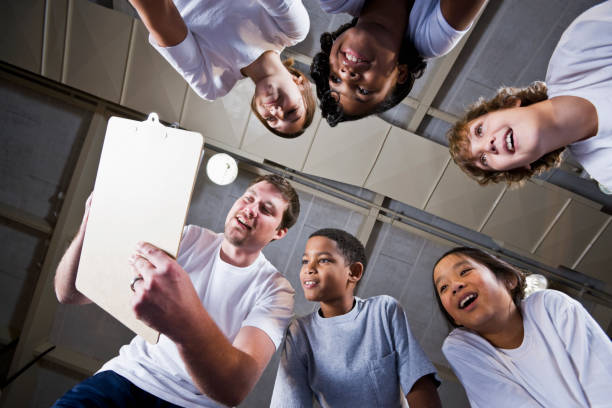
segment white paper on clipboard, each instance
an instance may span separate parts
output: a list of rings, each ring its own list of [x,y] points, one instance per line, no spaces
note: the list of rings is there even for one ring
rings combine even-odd
[[[185,221],[202,154],[204,139],[200,133],[165,127],[159,122],[156,114],[152,113],[146,121],[141,122],[115,117],[110,118],[101,155],[87,227],[76,280],[77,289],[99,306],[150,343],[158,343],[159,333],[136,318],[132,310],[130,302],[133,295],[129,285],[133,277],[127,260],[134,251],[138,241],[149,242],[176,258]]]

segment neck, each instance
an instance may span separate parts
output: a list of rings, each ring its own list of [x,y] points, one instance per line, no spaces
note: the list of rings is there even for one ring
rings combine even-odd
[[[261,54],[257,59],[247,66],[241,69],[241,73],[249,78],[255,83],[264,78],[278,73],[280,71],[285,69],[279,54],[270,50]]]
[[[355,301],[354,297],[352,293],[348,295],[341,298],[330,301],[320,302],[320,306],[323,317],[327,318],[332,317],[343,315],[351,311],[354,305]]]
[[[518,347],[523,343],[524,333],[523,319],[517,307],[511,302],[507,313],[489,324],[489,327],[477,330],[479,334],[495,347],[507,349],[513,349]]]
[[[598,128],[598,118],[596,109],[589,101],[580,97],[570,96],[559,96],[533,105],[534,109],[538,110],[544,119],[541,131],[540,129],[541,136],[545,142],[544,150],[544,154],[578,141],[587,139],[597,134]]]
[[[356,26],[364,30],[371,31],[374,36],[387,35],[389,40],[388,44],[390,49],[395,49],[399,52],[408,24],[409,16],[413,2],[411,1],[403,0],[399,8],[397,2],[385,0],[371,0],[366,2],[361,12]]]
[[[225,239],[222,242],[220,252],[220,256],[223,261],[234,266],[239,267],[246,267],[252,264],[258,257],[261,251],[261,250],[254,251],[249,249],[235,246]]]

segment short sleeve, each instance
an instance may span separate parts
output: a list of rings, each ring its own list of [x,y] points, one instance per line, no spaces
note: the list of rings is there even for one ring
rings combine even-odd
[[[294,321],[290,326],[285,340],[281,354],[280,362],[275,383],[270,407],[275,408],[312,407],[313,395],[310,387],[308,383],[308,369],[306,365],[306,360],[300,351],[298,345],[300,341],[299,336],[306,336],[299,329],[298,321]]]
[[[259,0],[259,3],[274,20],[280,29],[291,41],[291,45],[297,44],[305,39],[309,31],[310,25],[309,15],[301,0]]]
[[[472,408],[488,408],[494,406],[498,408],[514,408],[523,406],[524,402],[532,400],[527,391],[496,367],[496,362],[493,356],[483,352],[483,348],[490,347],[483,343],[484,340],[457,335],[455,330],[444,342],[442,351],[465,390]]]
[[[233,83],[223,87],[216,86],[216,82],[212,76],[212,70],[209,65],[209,62],[205,59],[194,35],[191,30],[188,30],[186,38],[180,43],[174,46],[168,47],[159,46],[151,35],[149,35],[149,42],[188,83],[193,90],[202,98],[208,100],[213,100],[225,95],[229,89],[233,86]]]
[[[398,372],[400,383],[404,392],[409,393],[415,382],[424,376],[430,374],[436,374],[435,368],[425,354],[418,342],[414,337],[411,331],[404,311],[400,304],[392,297],[385,296],[388,302],[388,309],[395,348],[397,355]]]
[[[444,55],[454,48],[459,41],[469,29],[461,31],[456,30],[447,22],[442,13],[440,5],[440,0],[415,0],[410,16],[408,31],[411,38],[419,54],[425,58],[432,58]]]
[[[248,314],[241,326],[251,326],[256,327],[264,331],[274,343],[276,350],[280,347],[285,331],[293,315],[294,297],[294,291],[289,282],[277,272],[270,281],[265,283],[265,288],[263,292],[259,294],[255,306]]]
[[[547,290],[542,292],[544,306],[553,320],[570,358],[577,372],[579,381],[591,406],[605,406],[610,403],[610,384],[612,384],[612,343],[608,337],[599,325],[584,308],[579,302],[560,292],[552,290]]]

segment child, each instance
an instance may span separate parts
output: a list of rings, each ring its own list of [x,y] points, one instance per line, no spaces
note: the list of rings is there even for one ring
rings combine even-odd
[[[561,161],[561,152],[567,147],[575,158],[592,177],[597,180],[604,190],[612,190],[612,117],[609,113],[612,106],[612,24],[612,1],[608,1],[591,8],[576,18],[563,34],[550,60],[545,83],[537,82],[525,88],[502,87],[493,99],[486,101],[481,98],[448,132],[451,156],[460,168],[483,185],[492,182],[518,183],[559,165]]]
[[[443,55],[450,51],[467,31],[485,0],[420,0],[408,1],[368,0],[320,0],[321,8],[328,13],[347,13],[356,17],[351,23],[342,26],[332,33],[323,33],[321,37],[321,51],[314,58],[311,67],[311,75],[316,85],[322,113],[331,127],[344,120],[354,120],[370,115],[386,111],[401,102],[409,93],[416,78],[421,77],[426,65],[425,60]]]
[[[312,121],[316,105],[307,79],[302,73],[291,67],[292,62],[282,63],[279,53],[287,46],[295,45],[306,37],[309,29],[309,18],[301,0],[264,0],[247,2],[239,1],[191,0],[130,0],[131,4],[135,7],[150,33],[150,42],[163,57],[180,73],[200,97],[211,100],[221,97],[231,90],[237,81],[245,77],[251,78],[255,84],[255,92],[251,105],[255,114],[268,129],[279,136],[291,138],[299,136]]]
[[[441,309],[451,324],[456,327],[445,340],[442,350],[465,388],[472,407],[597,407],[610,406],[610,385],[612,381],[612,343],[599,326],[579,303],[561,292],[550,290],[539,291],[523,300],[525,282],[521,272],[507,263],[478,249],[460,247],[445,253],[435,264],[433,274],[434,286]]]
[[[411,407],[439,407],[440,403],[436,388],[435,370],[412,335],[403,310],[397,300],[385,295],[362,300],[354,296],[355,288],[363,275],[366,264],[365,249],[355,237],[345,231],[334,229],[322,229],[313,233],[307,242],[303,257],[300,278],[306,299],[319,302],[320,308],[311,314],[297,319],[291,325],[287,333],[272,399],[271,407],[312,407],[313,396],[322,407],[400,407],[401,403],[400,384]]]

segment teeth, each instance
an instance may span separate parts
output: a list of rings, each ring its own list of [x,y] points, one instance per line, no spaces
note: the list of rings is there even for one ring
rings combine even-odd
[[[313,281],[305,281],[304,284],[308,286],[313,285],[317,282]]]
[[[350,54],[346,54],[346,57],[349,61],[354,62],[362,62],[363,60],[358,58],[355,56]]]
[[[505,142],[506,140],[507,149],[511,151],[514,151],[513,138],[513,132],[511,129],[507,134]]]
[[[459,305],[460,308],[464,308],[467,302],[475,298],[475,295],[473,293],[462,300]]]
[[[250,227],[247,223],[245,219],[240,216],[237,216],[237,220],[242,224],[248,228],[250,228]]]

